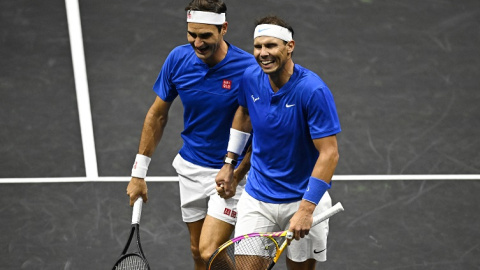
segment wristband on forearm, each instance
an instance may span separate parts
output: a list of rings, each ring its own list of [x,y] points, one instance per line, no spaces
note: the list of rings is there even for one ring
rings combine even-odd
[[[250,136],[250,133],[243,132],[232,128],[230,130],[230,136],[228,144],[227,151],[230,152],[234,153],[238,155],[241,155],[247,143]]]
[[[311,176],[306,190],[304,194],[303,199],[313,203],[317,206],[323,196],[327,190],[331,188],[331,183],[329,184],[327,183],[323,180]]]
[[[134,177],[141,178],[145,178],[147,174],[149,164],[151,160],[151,158],[147,156],[139,154],[137,154],[136,157],[132,170],[132,172],[131,176]]]

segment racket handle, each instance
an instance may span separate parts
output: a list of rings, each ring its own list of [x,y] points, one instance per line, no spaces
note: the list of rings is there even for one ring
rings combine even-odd
[[[339,202],[335,204],[335,205],[323,212],[313,218],[312,227],[318,224],[332,216],[344,210],[344,209],[341,203]]]
[[[138,224],[140,223],[141,213],[142,209],[143,201],[142,197],[139,197],[135,202],[133,207],[132,220],[132,224]]]

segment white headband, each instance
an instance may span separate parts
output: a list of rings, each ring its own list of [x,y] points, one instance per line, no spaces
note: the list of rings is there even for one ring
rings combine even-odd
[[[219,13],[200,11],[193,10],[189,10],[188,12],[187,10],[187,22],[196,23],[208,24],[217,25],[221,25],[225,22],[226,18],[225,13]]]
[[[292,33],[286,28],[278,25],[268,24],[260,24],[255,28],[254,35],[254,39],[261,36],[269,36],[281,39],[287,42],[291,41],[293,39],[292,37]]]

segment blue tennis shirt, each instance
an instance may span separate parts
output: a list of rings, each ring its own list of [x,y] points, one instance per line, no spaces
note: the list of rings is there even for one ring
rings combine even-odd
[[[160,98],[167,102],[171,102],[179,95],[184,108],[184,129],[181,134],[184,143],[179,152],[184,159],[190,162],[204,167],[219,168],[223,167],[223,159],[226,153],[229,137],[229,133],[234,115],[238,107],[238,101],[237,97],[241,76],[247,67],[257,63],[252,55],[230,44],[225,58],[215,66],[210,67],[198,58],[190,44],[186,44],[175,48],[170,52],[154,85],[153,89]]]
[[[278,91],[274,93],[270,85],[268,77],[257,64],[248,68],[243,76],[241,88],[239,92],[239,104],[248,109],[253,129],[252,156],[252,167],[249,173],[245,190],[253,197],[261,201],[272,203],[286,203],[301,200],[319,154],[314,145],[312,140],[337,134],[341,131],[340,125],[333,97],[329,89],[319,76],[299,65],[295,65],[293,74],[287,83]]]

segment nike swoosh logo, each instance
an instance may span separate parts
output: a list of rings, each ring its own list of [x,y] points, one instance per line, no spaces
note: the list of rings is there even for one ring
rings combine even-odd
[[[258,32],[262,32],[270,29],[271,28],[266,28],[262,29],[259,29]]]
[[[318,252],[315,248],[313,252],[316,254],[318,254],[326,250],[327,249],[324,249],[319,251]]]
[[[292,107],[296,105],[294,104],[286,104],[286,108]]]

